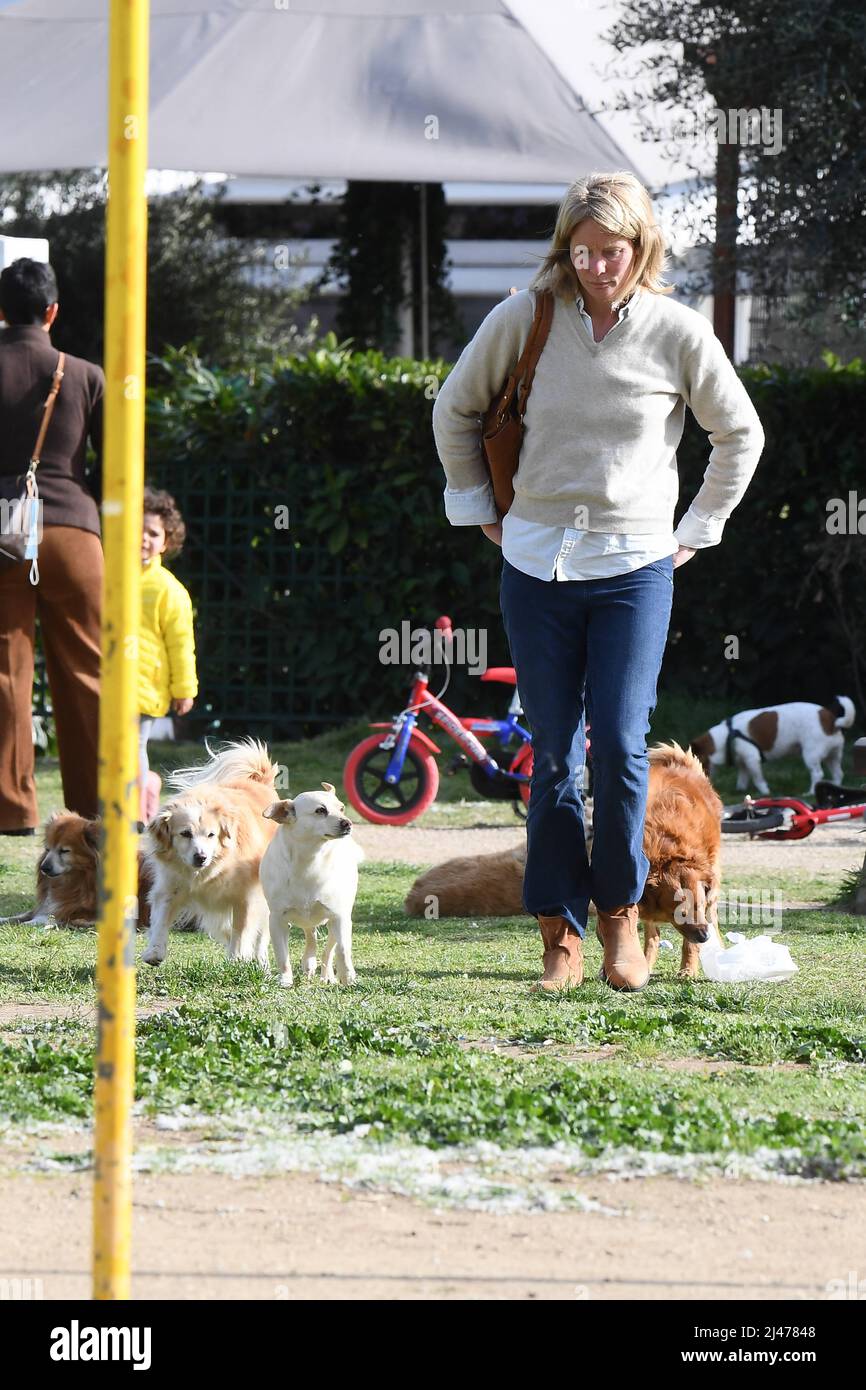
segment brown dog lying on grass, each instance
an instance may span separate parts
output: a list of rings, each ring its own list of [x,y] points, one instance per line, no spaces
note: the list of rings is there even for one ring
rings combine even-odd
[[[60,925],[93,927],[98,917],[98,886],[102,830],[100,819],[88,819],[66,809],[53,813],[47,820],[44,831],[44,846],[37,864],[35,903],[33,908],[17,916],[0,920],[12,924],[41,925],[52,920]],[[149,873],[140,853],[139,858],[139,911],[138,930],[148,925],[147,889],[149,884]]]
[[[717,909],[720,881],[722,804],[695,755],[675,743],[654,745],[649,751],[649,781],[643,848],[651,864],[640,906],[645,956],[652,971],[659,952],[660,924],[675,926],[683,938],[680,976],[697,979],[700,972],[700,946],[713,935],[718,938]],[[458,858],[431,868],[415,881],[403,905],[410,916],[422,917],[435,904],[437,917],[524,916],[522,896],[526,846],[496,854]]]

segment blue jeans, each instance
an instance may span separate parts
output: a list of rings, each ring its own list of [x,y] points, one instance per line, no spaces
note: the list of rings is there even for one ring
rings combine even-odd
[[[584,936],[590,900],[605,911],[640,900],[650,864],[642,848],[649,773],[645,738],[657,697],[657,682],[667,637],[673,594],[673,556],[669,556],[625,574],[584,581],[544,581],[524,574],[503,559],[500,602],[523,708],[533,735],[534,764],[527,824],[527,860],[524,881],[524,904],[530,915],[563,916]],[[593,849],[590,863],[584,831],[585,716],[589,714],[593,768]]]

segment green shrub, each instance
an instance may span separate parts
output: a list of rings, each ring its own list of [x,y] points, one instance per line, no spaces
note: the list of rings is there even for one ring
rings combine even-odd
[[[403,705],[412,670],[379,663],[381,629],[428,626],[444,611],[462,628],[487,629],[490,665],[508,659],[498,607],[499,553],[475,528],[449,527],[443,509],[444,478],[434,447],[430,418],[435,391],[448,366],[343,349],[330,333],[315,350],[239,375],[210,369],[185,349],[160,360],[148,401],[148,476],[174,493],[188,522],[189,544],[173,566],[196,600],[201,692],[193,729],[297,737],[366,712],[382,719]],[[859,703],[866,624],[859,599],[864,547],[860,536],[827,536],[827,501],[858,487],[866,422],[864,367],[859,360],[844,367],[828,354],[822,369],[752,368],[741,373],[768,435],[765,452],[749,491],[726,528],[723,541],[678,571],[671,633],[660,685],[697,696],[729,697],[733,706],[850,693]],[[681,515],[698,490],[710,447],[690,415],[680,451]],[[505,698],[458,669],[447,696],[468,712],[504,709]],[[740,640],[737,660],[724,654],[729,634]]]

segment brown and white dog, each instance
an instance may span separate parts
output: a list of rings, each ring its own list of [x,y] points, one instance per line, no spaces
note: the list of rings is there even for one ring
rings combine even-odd
[[[697,979],[700,969],[699,947],[713,935],[718,939],[717,908],[720,885],[721,826],[722,804],[694,755],[673,742],[648,749],[649,779],[643,850],[651,862],[640,907],[645,953],[651,971],[656,963],[660,943],[659,925],[671,924],[683,937],[680,975]],[[432,868],[415,881],[404,903],[405,909],[410,916],[515,916],[525,914],[522,896],[526,846],[496,854],[455,859]]]
[[[69,926],[93,926],[98,916],[98,889],[102,825],[99,819],[87,819],[66,809],[49,816],[44,829],[44,847],[37,864],[36,903],[30,911],[2,920],[9,923],[40,925],[50,920]],[[146,927],[148,922],[147,898],[148,874],[139,855],[139,929]]]
[[[150,893],[151,931],[141,960],[156,967],[166,956],[169,929],[182,917],[194,914],[209,935],[224,945],[229,960],[253,960],[268,966],[268,909],[259,878],[260,861],[278,826],[262,814],[276,801],[275,781],[279,765],[272,764],[266,746],[248,738],[211,755],[207,765],[175,771],[167,781],[177,793],[146,826],[147,861],[154,881]]]
[[[856,711],[850,697],[836,696],[829,707],[806,702],[796,702],[747,710],[734,715],[691,740],[690,746],[709,777],[713,768],[730,763],[737,768],[737,790],[746,791],[752,781],[761,796],[770,795],[762,763],[795,754],[802,756],[811,778],[808,794],[814,792],[816,783],[824,777],[822,764],[827,762],[829,780],[841,784],[844,735],[840,731],[853,725]]]

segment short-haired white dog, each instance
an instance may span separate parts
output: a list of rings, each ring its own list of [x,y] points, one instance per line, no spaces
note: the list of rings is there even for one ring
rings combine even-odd
[[[322,981],[351,985],[357,980],[352,958],[352,913],[358,886],[358,865],[365,855],[351,834],[352,827],[332,784],[322,782],[323,792],[305,792],[292,799],[277,801],[262,812],[265,817],[278,822],[278,830],[261,860],[260,878],[269,909],[270,935],[282,987],[292,987],[293,977],[288,951],[288,929],[292,923],[302,928],[306,937],[301,969],[311,979],[317,970],[316,928],[327,924],[328,934],[321,965]]]
[[[699,759],[706,775],[710,777],[712,768],[731,763],[737,770],[737,789],[745,791],[752,781],[762,797],[770,794],[762,763],[800,753],[810,774],[809,794],[813,793],[817,782],[823,778],[823,763],[827,761],[830,781],[842,783],[843,730],[853,724],[856,713],[852,700],[846,696],[836,696],[828,707],[801,701],[752,709],[733,715],[692,740],[689,748]]]

